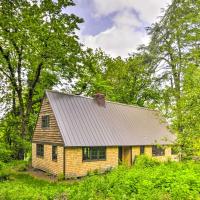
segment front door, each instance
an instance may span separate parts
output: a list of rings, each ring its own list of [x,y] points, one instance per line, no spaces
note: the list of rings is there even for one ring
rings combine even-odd
[[[132,160],[132,148],[129,146],[124,146],[122,147],[121,148],[121,159],[122,163],[128,166],[131,166]],[[120,146],[119,148],[119,153],[120,151]]]

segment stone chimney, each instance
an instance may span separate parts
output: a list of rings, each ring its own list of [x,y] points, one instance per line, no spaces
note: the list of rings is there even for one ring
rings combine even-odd
[[[94,96],[94,99],[99,106],[101,106],[105,107],[105,95],[100,93],[96,93]]]

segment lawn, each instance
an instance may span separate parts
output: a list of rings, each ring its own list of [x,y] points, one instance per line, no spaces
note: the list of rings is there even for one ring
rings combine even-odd
[[[163,163],[158,163],[145,157],[141,157],[137,161],[135,165],[130,168],[124,166],[120,166],[104,175],[92,174],[76,182],[60,181],[50,182],[46,180],[41,180],[33,177],[27,172],[23,172],[23,166],[15,164],[14,171],[12,165],[4,165],[0,172],[8,170],[11,175],[8,177],[8,180],[1,180],[0,185],[0,199],[6,200],[7,199],[54,199],[92,200],[101,200],[105,199],[110,200],[127,200],[131,199],[136,200],[141,200],[145,199],[152,200],[192,200],[192,199],[196,200],[200,199],[200,164],[192,162],[183,162],[177,163],[173,162]],[[4,173],[0,173],[1,176]]]

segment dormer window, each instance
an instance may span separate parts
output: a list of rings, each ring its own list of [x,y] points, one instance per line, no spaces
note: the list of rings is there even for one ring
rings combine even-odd
[[[50,120],[49,115],[44,115],[43,117],[42,115],[42,120],[41,127],[44,128],[49,128],[50,124],[49,125]]]

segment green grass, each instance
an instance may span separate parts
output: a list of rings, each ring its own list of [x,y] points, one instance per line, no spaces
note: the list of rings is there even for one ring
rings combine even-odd
[[[24,172],[24,170],[27,165],[27,163],[23,161],[15,161],[4,165],[0,171],[0,176],[1,176],[1,172],[6,172],[2,173],[3,175],[8,172],[9,171],[10,173],[9,180],[5,181],[0,181],[0,200],[28,200],[26,199],[32,200],[36,200],[36,199],[40,200],[53,199],[57,197],[62,196],[63,192],[66,191],[67,186],[67,182],[63,183],[57,182],[51,182],[43,180],[37,179],[28,174],[28,172]]]
[[[63,196],[67,195],[67,199],[78,200],[105,200],[103,199],[112,200],[147,200],[194,200],[200,199],[200,164],[192,162],[180,163],[169,163],[161,164],[143,157],[138,159],[138,160],[134,166],[130,168],[126,168],[125,166],[121,166],[104,175],[97,175],[89,176],[77,182],[72,183],[64,182],[51,182],[36,179],[24,172],[15,172],[11,175],[10,180],[0,182],[0,199],[52,199],[64,199]]]
[[[5,200],[16,199],[25,200],[30,199],[28,200],[37,199],[53,199],[60,194],[62,194],[66,189],[66,184],[54,183],[50,183],[47,181],[42,180],[38,180],[26,174],[20,173],[22,174],[18,174],[14,175],[13,179],[9,181],[5,181],[0,183],[0,199]]]

